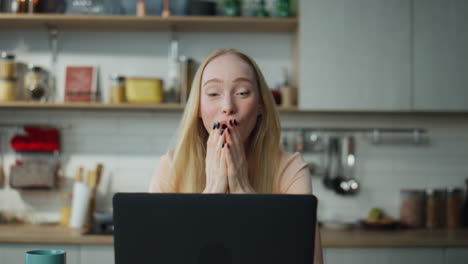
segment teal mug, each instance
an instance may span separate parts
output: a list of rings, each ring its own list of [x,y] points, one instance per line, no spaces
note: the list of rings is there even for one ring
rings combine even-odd
[[[25,260],[25,264],[66,264],[66,255],[65,251],[61,250],[33,250],[31,251],[27,251],[26,254]]]

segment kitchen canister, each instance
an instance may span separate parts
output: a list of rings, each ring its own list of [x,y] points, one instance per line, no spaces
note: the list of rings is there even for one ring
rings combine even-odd
[[[444,204],[445,198],[445,190],[430,189],[430,188],[425,191],[426,195],[425,226],[428,228],[438,228],[443,226],[444,222],[445,202]]]
[[[17,79],[15,78],[0,79],[0,102],[6,102],[15,101],[17,98]]]
[[[425,195],[424,191],[420,190],[412,189],[404,189],[400,191],[401,204],[400,207],[400,214],[401,222],[408,227],[414,228],[418,228],[423,227],[425,223],[424,220],[424,209]]]
[[[457,228],[461,227],[462,217],[462,213],[463,193],[460,188],[448,188],[447,190],[445,216],[445,222],[447,228]]]
[[[3,51],[4,52],[0,52],[0,79],[6,79],[15,78],[16,76],[16,69],[15,56],[14,54]]]
[[[126,100],[130,103],[162,103],[164,100],[163,83],[162,79],[152,78],[125,77],[125,94]]]

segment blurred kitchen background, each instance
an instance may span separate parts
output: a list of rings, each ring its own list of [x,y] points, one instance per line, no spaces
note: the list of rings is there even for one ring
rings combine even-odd
[[[0,91],[14,81],[15,95],[2,91],[0,106],[1,162],[4,174],[0,195],[0,211],[4,216],[4,221],[43,224],[59,223],[63,217],[63,208],[70,206],[76,173],[82,168],[84,178],[101,163],[103,167],[96,193],[96,211],[110,212],[112,195],[116,192],[146,192],[154,169],[161,155],[173,148],[185,98],[183,94],[192,71],[213,51],[220,48],[236,48],[252,56],[259,65],[274,95],[284,100],[279,106],[283,132],[282,143],[287,151],[300,151],[311,169],[314,194],[319,198],[318,217],[323,226],[342,230],[365,227],[399,230],[405,227],[447,229],[451,220],[454,228],[462,228],[468,171],[468,2],[463,0],[314,0],[310,1],[246,0],[232,9],[226,9],[233,1],[211,1],[200,10],[190,9],[192,1],[171,1],[172,15],[213,15],[221,17],[240,14],[244,17],[266,17],[273,20],[285,19],[284,29],[255,30],[261,24],[240,24],[233,30],[214,30],[212,25],[196,30],[138,30],[112,28],[94,31],[89,25],[73,30],[56,28],[43,20],[37,20],[38,26],[21,26],[20,19],[10,19],[24,1],[2,0],[0,19],[0,50],[5,52],[0,63],[15,62],[17,74],[0,80]],[[147,0],[144,8],[139,1],[48,1],[48,10],[73,14],[158,16],[164,11],[162,0]],[[57,180],[45,188],[28,188],[28,183],[11,186],[11,168],[19,159],[44,159],[50,164],[60,164]],[[93,66],[97,74],[88,107],[80,102],[65,101],[67,66]],[[46,153],[15,151],[12,139],[26,135],[25,126],[44,127],[58,130],[60,150]],[[418,251],[413,259],[406,258],[416,251],[409,251],[402,255],[406,261],[426,259],[426,263],[467,263],[466,238],[454,246],[465,251]],[[150,80],[146,87],[155,91],[150,95],[141,93],[141,87],[132,87],[136,94],[130,95],[124,80],[142,77]],[[42,73],[43,88],[29,88],[25,78],[30,73]],[[345,245],[338,258],[327,255],[330,261],[344,262],[349,251]],[[337,183],[338,176],[355,182],[348,185]],[[171,107],[152,108],[151,104],[167,104]],[[287,13],[282,13],[282,2],[287,2]],[[409,247],[424,247],[418,244]]]

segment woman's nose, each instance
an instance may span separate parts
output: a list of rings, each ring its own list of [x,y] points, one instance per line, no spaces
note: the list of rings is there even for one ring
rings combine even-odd
[[[222,110],[224,114],[230,115],[234,113],[235,113],[236,109],[235,110],[235,105],[233,100],[230,96],[226,96],[223,101],[222,106]]]

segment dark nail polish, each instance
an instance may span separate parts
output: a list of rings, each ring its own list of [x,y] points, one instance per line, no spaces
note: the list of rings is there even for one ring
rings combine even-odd
[[[230,146],[231,145],[227,144],[227,148],[230,148]]]
[[[235,120],[234,119],[234,123],[237,127],[238,126],[238,122]]]
[[[229,123],[232,127],[232,120],[229,120]]]
[[[222,125],[222,129],[224,129],[228,127],[226,126],[228,125],[224,124]]]
[[[224,127],[221,131],[221,134],[222,136],[225,130]]]
[[[218,121],[216,129],[219,129],[220,127],[220,123]]]
[[[227,128],[227,133],[231,134],[230,133],[230,129],[228,128]]]
[[[222,146],[223,149],[225,144],[225,143],[223,143]]]
[[[215,124],[214,122],[212,129],[214,130],[217,126],[216,122]]]

